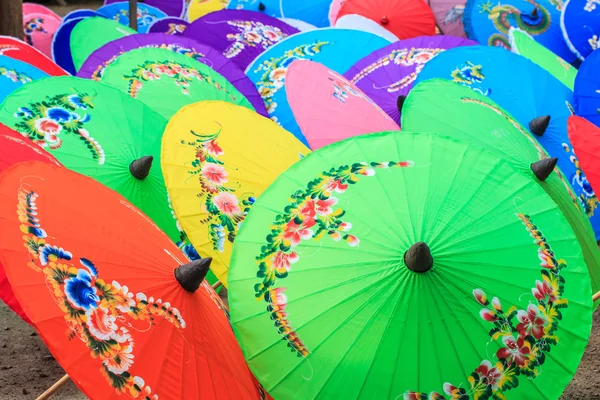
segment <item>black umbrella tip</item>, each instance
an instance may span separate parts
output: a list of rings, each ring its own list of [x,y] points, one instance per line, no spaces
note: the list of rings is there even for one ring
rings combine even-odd
[[[538,180],[545,181],[550,175],[553,171],[557,164],[559,158],[546,158],[531,164],[530,168]]]
[[[404,262],[408,269],[414,272],[419,273],[424,273],[430,270],[433,266],[433,258],[430,249],[426,243],[422,242],[418,242],[411,246],[408,250],[404,255]]]
[[[143,180],[149,175],[153,160],[153,156],[145,156],[133,161],[129,166],[129,171],[136,179]]]
[[[266,7],[262,2],[260,2],[258,8],[261,11],[265,11]]]
[[[397,107],[400,112],[402,112],[402,108],[405,102],[406,98],[406,96],[404,95],[399,95],[397,99]]]
[[[193,261],[189,263],[181,265],[174,270],[174,274],[177,280],[184,290],[193,293],[197,290],[208,273],[213,258],[208,257]]]
[[[551,119],[550,115],[544,115],[546,116],[541,116],[533,119],[529,124],[529,128],[533,134],[537,135],[538,136],[542,136],[545,132],[549,125]]]

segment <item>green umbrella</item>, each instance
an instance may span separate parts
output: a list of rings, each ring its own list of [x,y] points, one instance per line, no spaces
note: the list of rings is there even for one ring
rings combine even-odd
[[[65,167],[93,178],[121,194],[145,213],[174,241],[181,245],[189,256],[194,254],[191,248],[185,248],[185,236],[178,228],[170,206],[159,160],[161,149],[162,134],[167,124],[166,120],[146,106],[115,89],[97,82],[73,77],[54,77],[33,82],[12,93],[0,106],[0,122],[27,136],[55,156]],[[85,204],[73,204],[74,212]]]
[[[511,28],[509,36],[512,52],[523,56],[547,71],[571,90],[574,90],[574,81],[577,74],[577,69],[550,50],[541,44],[535,41],[532,36],[519,29]]]
[[[221,75],[208,66],[185,55],[173,52],[167,49],[153,48],[140,48],[122,54],[112,63],[106,67],[100,82],[113,86],[135,98],[145,103],[160,114],[169,119],[184,106],[204,100],[220,100],[254,109],[248,100],[230,83]]]
[[[557,398],[575,373],[591,329],[591,286],[577,239],[555,203],[534,179],[516,170],[508,162],[473,145],[432,134],[385,132],[351,138],[315,151],[286,171],[257,200],[237,236],[229,274],[231,321],[250,366],[269,394],[278,399],[464,399],[532,399]]]
[[[435,132],[488,149],[500,156],[522,172],[532,175],[531,164],[549,156],[526,129],[489,98],[461,85],[441,79],[432,79],[419,84],[411,91],[402,108],[402,128],[411,131]],[[558,205],[579,240],[592,282],[594,292],[600,291],[600,253],[590,224],[580,203],[559,169],[555,168],[552,174],[543,180],[540,185]]]
[[[116,21],[100,17],[91,17],[83,19],[75,25],[70,36],[70,44],[72,57],[75,68],[79,70],[85,61],[93,52],[109,42],[132,34],[136,34],[136,31]]]

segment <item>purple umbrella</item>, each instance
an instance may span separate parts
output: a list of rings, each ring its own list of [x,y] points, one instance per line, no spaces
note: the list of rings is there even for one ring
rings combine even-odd
[[[155,21],[149,28],[148,33],[163,33],[171,35],[183,35],[183,33],[187,28],[190,24],[186,21],[182,19],[174,17],[167,17]]]
[[[162,11],[166,14],[170,16],[177,17],[181,17],[185,8],[185,0],[139,0],[140,3],[144,3],[150,6],[155,7]],[[120,2],[125,0],[105,0],[103,5],[108,5],[116,2]]]
[[[358,61],[343,75],[365,93],[399,124],[401,107],[406,96],[412,88],[418,74],[426,63],[441,52],[455,47],[479,45],[476,41],[450,36],[424,36],[395,42],[374,52]]]
[[[263,53],[266,49],[280,42],[288,36],[299,32],[299,30],[277,19],[258,12],[242,10],[220,10],[206,15],[194,21],[186,30],[183,35],[207,44],[223,53],[224,56],[231,59],[243,70],[259,55]]]
[[[189,38],[159,33],[151,33],[147,34],[135,34],[110,42],[93,52],[87,59],[77,74],[78,77],[96,80],[100,79],[107,65],[111,63],[120,55],[133,49],[151,47],[168,49],[194,58],[210,67],[223,76],[244,95],[261,115],[268,116],[264,103],[255,86],[242,70],[218,51],[206,45]]]

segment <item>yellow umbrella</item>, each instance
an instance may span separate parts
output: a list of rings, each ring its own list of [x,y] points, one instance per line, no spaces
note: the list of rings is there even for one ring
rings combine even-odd
[[[203,257],[213,257],[211,268],[218,279],[227,287],[227,274],[234,240],[241,224],[257,197],[283,172],[310,151],[290,133],[272,121],[246,108],[221,101],[202,101],[185,107],[172,117],[163,136],[161,162],[166,184],[176,216],[193,245]]]
[[[223,9],[228,5],[228,0],[191,0],[188,9],[188,21],[192,22],[207,14]]]

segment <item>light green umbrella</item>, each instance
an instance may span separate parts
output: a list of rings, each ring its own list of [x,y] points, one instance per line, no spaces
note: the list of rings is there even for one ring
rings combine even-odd
[[[72,57],[75,68],[79,70],[85,61],[93,52],[109,42],[138,32],[116,21],[101,17],[90,17],[82,20],[76,24],[70,36],[70,44]]]
[[[0,122],[28,137],[54,155],[65,167],[93,178],[121,194],[145,213],[174,241],[179,244],[188,256],[193,256],[194,252],[185,235],[178,227],[170,206],[160,164],[161,140],[167,121],[148,107],[115,89],[97,82],[73,77],[52,77],[33,82],[14,92],[0,105]],[[74,212],[86,204],[73,204]]]
[[[276,399],[473,399],[557,399],[575,372],[591,329],[591,287],[578,241],[558,207],[533,178],[518,171],[510,163],[475,146],[432,134],[387,132],[355,137],[314,151],[286,171],[258,198],[237,236],[229,274],[231,321],[249,365],[268,393]]]
[[[479,146],[497,154],[521,171],[534,176],[530,165],[549,156],[525,128],[489,98],[461,85],[441,79],[432,79],[418,84],[409,94],[402,108],[402,127],[407,130],[440,133]],[[542,188],[547,192],[558,205],[579,240],[592,282],[594,292],[600,291],[600,253],[590,224],[580,203],[557,166],[550,175],[542,181],[538,179]]]
[[[509,32],[509,38],[512,51],[515,53],[523,56],[547,71],[571,90],[574,90],[574,81],[578,70],[569,63],[541,44],[535,41],[532,36],[519,29],[511,28]]]
[[[168,120],[184,106],[204,100],[219,100],[243,106],[254,110],[249,101],[230,83],[221,75],[206,65],[186,55],[175,53],[168,49],[152,48],[140,48],[125,53],[121,55],[105,69],[101,82],[112,86],[145,103]]]

